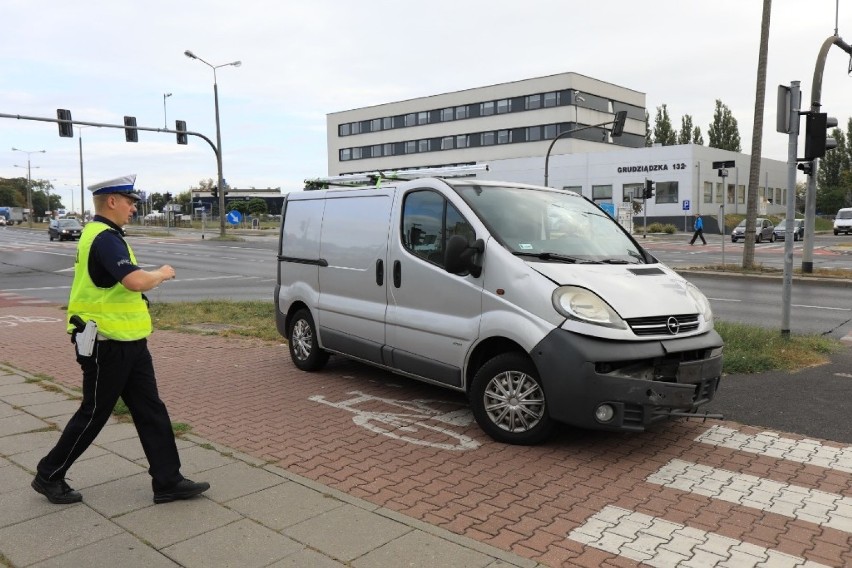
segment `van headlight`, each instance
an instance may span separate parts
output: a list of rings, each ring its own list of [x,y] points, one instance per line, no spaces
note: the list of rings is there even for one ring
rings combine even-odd
[[[685,287],[688,294],[695,303],[699,311],[707,323],[712,323],[713,319],[712,309],[706,296],[693,284],[687,281]]]
[[[587,289],[573,286],[564,286],[558,288],[553,292],[552,301],[557,312],[568,318],[592,324],[619,329],[627,329],[627,325],[617,313],[599,296]]]

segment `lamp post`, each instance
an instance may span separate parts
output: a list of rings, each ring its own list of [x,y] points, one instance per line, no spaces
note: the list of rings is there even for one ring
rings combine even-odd
[[[81,223],[85,223],[85,196],[84,175],[83,162],[82,139],[82,129],[87,126],[74,126],[78,128],[79,146],[79,156],[80,178],[81,209],[80,214]]]
[[[28,219],[28,227],[32,228],[33,207],[32,202],[31,173],[31,161],[30,156],[34,153],[46,153],[46,150],[28,151],[12,147],[12,151],[19,151],[27,154],[27,206],[29,210]]]
[[[184,53],[188,58],[200,61],[212,69],[214,76],[214,100],[216,131],[217,181],[219,208],[220,232],[221,237],[225,237],[225,192],[222,169],[222,152],[218,97],[218,91],[216,71],[219,68],[228,66],[241,67],[241,61],[236,61],[219,65],[212,65],[196,55],[191,50],[186,50]]]
[[[167,98],[172,96],[172,93],[165,93],[163,94],[164,116],[164,128],[168,129],[167,117],[166,106],[166,100]]]

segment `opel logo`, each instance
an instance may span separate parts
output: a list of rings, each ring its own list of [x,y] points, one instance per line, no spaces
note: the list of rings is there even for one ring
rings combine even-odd
[[[678,334],[680,325],[678,321],[675,317],[669,317],[667,321],[667,328],[670,334],[674,335]]]

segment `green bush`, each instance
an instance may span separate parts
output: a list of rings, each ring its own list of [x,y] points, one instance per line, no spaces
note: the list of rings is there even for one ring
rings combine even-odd
[[[648,225],[647,230],[648,233],[662,233],[673,234],[678,231],[675,226],[671,224],[664,224],[657,222],[655,222]],[[643,232],[643,227],[639,226],[641,227],[637,227],[636,232]]]

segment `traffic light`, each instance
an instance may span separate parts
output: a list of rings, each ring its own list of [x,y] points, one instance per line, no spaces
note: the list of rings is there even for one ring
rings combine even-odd
[[[645,180],[645,186],[643,195],[644,199],[649,199],[653,197],[654,193],[654,186],[655,182],[651,180]]]
[[[806,116],[805,160],[809,161],[814,159],[823,157],[827,150],[833,149],[837,147],[837,141],[833,138],[828,136],[827,130],[838,126],[838,120],[833,117],[828,117],[826,113],[822,113],[808,112]]]
[[[211,192],[211,196],[214,198],[218,198],[218,186],[211,186],[210,190]]]
[[[627,110],[623,110],[619,111],[615,114],[615,120],[612,127],[611,133],[612,137],[620,137],[623,133],[624,128],[627,115]]]
[[[59,129],[59,133],[60,137],[73,137],[73,125],[69,122],[58,122]],[[57,117],[59,120],[72,121],[70,110],[64,109],[57,109]]]
[[[136,118],[131,116],[124,116],[125,133],[127,142],[138,142],[138,131],[136,128],[137,125]]]
[[[167,203],[171,202],[172,198],[172,194],[167,192],[164,195],[165,202]]]
[[[177,132],[177,144],[182,145],[186,145],[188,142],[188,137],[186,133],[186,122],[182,120],[176,120],[176,125],[175,129]]]

